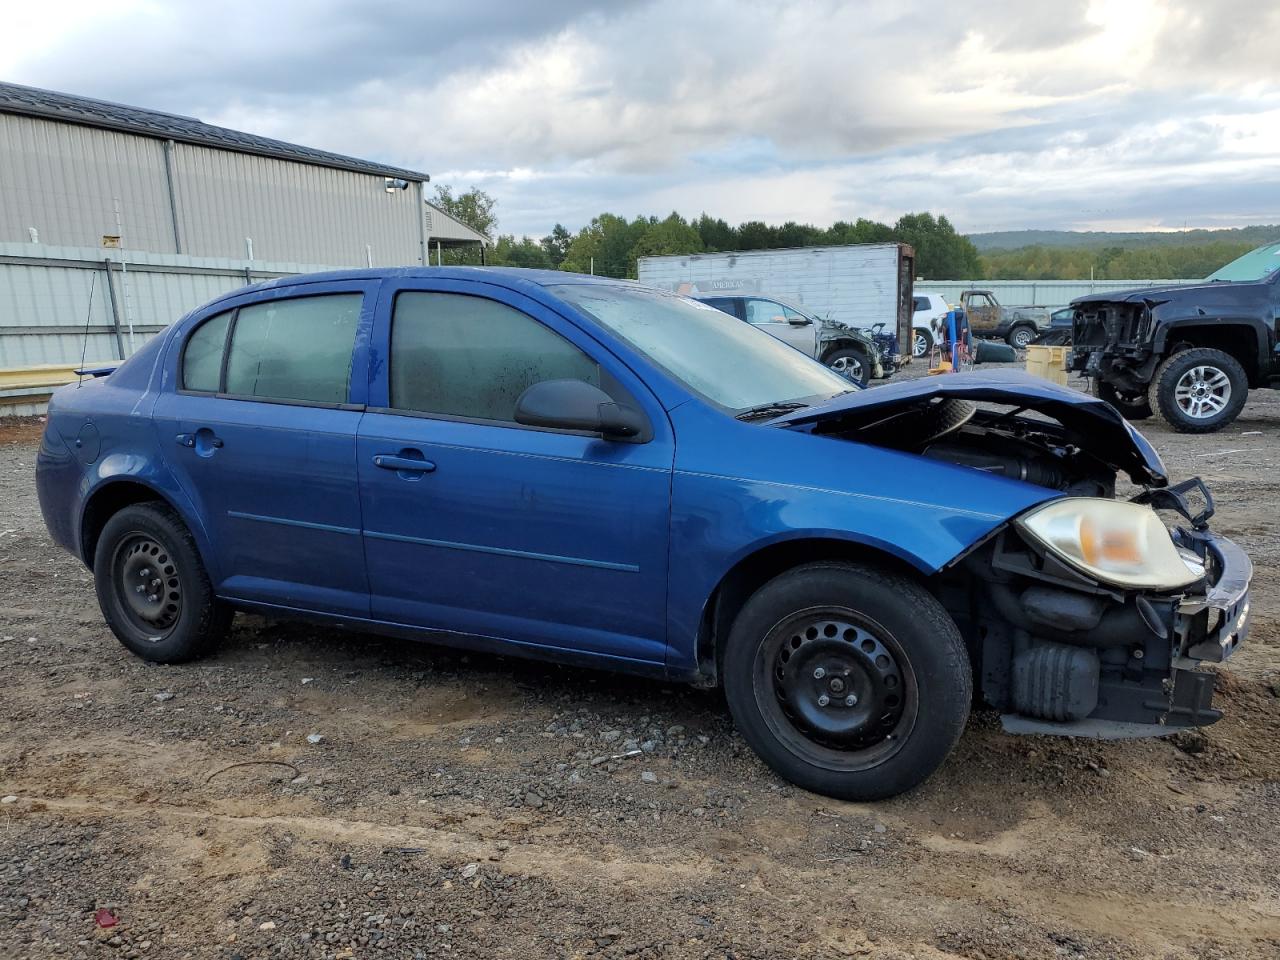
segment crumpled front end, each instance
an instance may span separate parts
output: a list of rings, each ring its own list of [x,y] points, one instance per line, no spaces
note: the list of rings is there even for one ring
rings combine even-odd
[[[943,598],[969,637],[984,699],[1002,712],[1009,732],[1079,735],[1107,738],[1158,735],[1215,722],[1222,715],[1212,704],[1217,674],[1200,667],[1220,663],[1235,652],[1247,637],[1252,566],[1242,549],[1206,528],[1213,504],[1197,514],[1186,508],[1188,493],[1208,494],[1198,480],[1138,497],[1183,515],[1171,532],[1174,545],[1193,563],[1203,566],[1203,577],[1179,590],[1124,589],[1096,581],[1041,547],[1012,524],[943,577]]]

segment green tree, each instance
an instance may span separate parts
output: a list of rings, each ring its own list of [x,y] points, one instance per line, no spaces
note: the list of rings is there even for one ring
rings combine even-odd
[[[635,261],[640,257],[693,253],[702,251],[704,246],[699,232],[673,211],[666,219],[649,225],[643,232],[630,252],[631,269],[627,275],[636,276]]]
[[[518,240],[512,235],[504,235],[498,237],[493,247],[489,260],[491,264],[525,268],[549,269],[553,266],[549,255],[540,242],[526,236]]]
[[[468,191],[455,197],[452,187],[437,183],[432,203],[450,215],[487,236],[491,236],[497,224],[497,217],[494,211],[497,204],[495,199],[484,191],[473,185]]]
[[[979,277],[982,269],[977,249],[967,238],[957,233],[945,215],[935,218],[931,213],[906,214],[898,220],[893,229],[894,239],[911,245],[915,251],[917,276],[933,279],[963,279]]]
[[[704,212],[694,224],[705,250],[712,251],[730,251],[739,249],[737,231],[723,219],[713,218]]]
[[[549,262],[552,268],[559,268],[564,261],[568,253],[569,246],[573,238],[572,234],[561,223],[556,223],[550,234],[541,239],[540,243],[547,256]]]

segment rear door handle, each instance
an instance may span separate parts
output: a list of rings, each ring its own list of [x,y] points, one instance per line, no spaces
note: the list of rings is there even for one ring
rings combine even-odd
[[[436,468],[435,463],[422,459],[418,459],[401,455],[385,454],[378,454],[373,457],[374,465],[383,469],[407,472],[424,473],[433,472]]]

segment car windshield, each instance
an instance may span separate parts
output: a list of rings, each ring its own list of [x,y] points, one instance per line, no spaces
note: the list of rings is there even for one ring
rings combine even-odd
[[[1274,243],[1253,250],[1234,260],[1207,277],[1207,281],[1247,282],[1260,280],[1280,269],[1280,243]]]
[[[688,298],[648,288],[579,283],[553,286],[553,292],[599,322],[689,389],[722,408],[737,411],[768,404],[820,400],[854,389],[856,385],[768,334],[709,305]]]

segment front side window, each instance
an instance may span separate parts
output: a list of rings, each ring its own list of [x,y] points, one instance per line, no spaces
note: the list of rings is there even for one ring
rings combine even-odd
[[[745,301],[747,321],[752,324],[783,323],[788,319],[787,310],[784,306],[776,302],[757,298],[750,298]],[[793,315],[797,316],[792,310]]]
[[[653,289],[598,283],[560,284],[549,289],[623,340],[680,383],[722,408],[738,410],[767,403],[823,399],[855,389],[851,382],[774,337],[698,301]]]
[[[337,404],[347,402],[355,335],[363,299],[362,293],[326,295],[262,302],[240,308],[235,317],[222,391],[236,396]]]
[[[397,295],[392,322],[390,357],[390,404],[397,409],[471,419],[514,422],[517,399],[533,383],[574,378],[601,387],[601,370],[598,364],[575,346],[533,318],[503,303],[464,294],[408,291]]]

